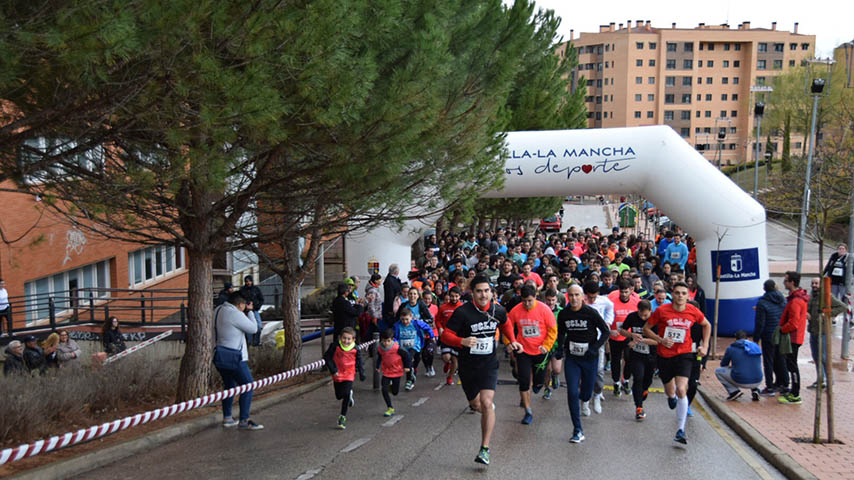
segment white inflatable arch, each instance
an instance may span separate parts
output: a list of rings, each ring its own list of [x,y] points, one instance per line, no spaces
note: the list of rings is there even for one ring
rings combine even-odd
[[[639,193],[649,199],[695,239],[697,248],[698,280],[707,295],[707,314],[711,319],[714,308],[714,267],[719,264],[721,272],[719,332],[729,336],[741,329],[753,332],[753,307],[762,292],[762,283],[768,276],[767,251],[764,208],[713,166],[668,126],[650,126],[633,128],[508,132],[506,143],[509,156],[505,166],[505,184],[503,190],[490,193],[487,197],[524,197]],[[350,235],[347,240],[347,272],[361,276],[369,275],[369,268],[376,268],[385,276],[391,263],[398,263],[403,277],[410,267],[410,247],[425,226],[418,224],[398,232],[383,228],[366,233]]]

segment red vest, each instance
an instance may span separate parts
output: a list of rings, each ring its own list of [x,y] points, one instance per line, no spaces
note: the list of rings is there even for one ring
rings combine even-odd
[[[398,343],[394,342],[391,348],[384,350],[380,345],[377,349],[377,352],[381,355],[382,361],[382,373],[384,377],[393,378],[398,378],[403,376],[404,372],[404,367],[402,359],[398,353],[399,347]]]
[[[333,382],[354,381],[355,377],[356,356],[359,349],[355,346],[350,351],[344,351],[339,345],[335,351],[333,359],[338,370],[338,371],[333,377]]]

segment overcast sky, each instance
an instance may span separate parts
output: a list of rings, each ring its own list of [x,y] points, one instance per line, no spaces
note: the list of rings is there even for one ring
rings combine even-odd
[[[829,56],[835,46],[854,39],[854,0],[833,0],[808,2],[803,0],[721,0],[704,2],[664,0],[641,1],[637,0],[606,0],[582,2],[567,0],[534,0],[539,7],[554,10],[562,19],[560,31],[566,41],[569,37],[569,30],[574,28],[576,37],[582,32],[598,32],[598,25],[611,23],[624,23],[628,20],[650,20],[654,27],[670,27],[672,22],[677,22],[677,28],[694,28],[700,23],[711,25],[728,23],[732,29],[745,21],[751,21],[751,27],[770,28],[771,22],[776,21],[778,30],[792,31],[794,22],[799,22],[799,33],[817,36],[817,53],[823,57]]]

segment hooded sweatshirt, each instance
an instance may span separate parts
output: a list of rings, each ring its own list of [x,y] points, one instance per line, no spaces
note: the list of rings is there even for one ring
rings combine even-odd
[[[806,326],[806,318],[809,295],[804,289],[800,288],[791,293],[788,297],[780,322],[781,333],[786,333],[790,334],[792,344],[802,345],[804,341]]]
[[[757,344],[745,339],[734,341],[727,349],[721,363],[722,368],[732,365],[731,378],[737,383],[746,385],[760,383],[763,377],[762,370],[762,364],[761,349]]]
[[[780,321],[786,302],[785,297],[778,290],[772,290],[764,293],[757,303],[755,313],[755,325],[753,337],[756,342],[763,338],[770,339],[776,328],[780,325]]]

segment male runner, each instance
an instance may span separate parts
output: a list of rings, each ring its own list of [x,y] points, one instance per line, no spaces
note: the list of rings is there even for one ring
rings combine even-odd
[[[599,360],[599,351],[609,337],[609,327],[594,308],[585,304],[583,288],[573,284],[568,291],[570,304],[558,313],[558,341],[565,353],[565,375],[567,387],[567,399],[573,425],[573,433],[570,443],[581,443],[585,439],[581,422],[579,400],[587,404],[591,398]]]
[[[626,280],[619,280],[618,285],[620,290],[612,292],[607,296],[614,306],[614,320],[611,326],[611,336],[609,342],[611,357],[611,373],[614,384],[614,395],[618,397],[623,393],[630,394],[629,381],[631,371],[628,364],[629,358],[628,339],[620,333],[620,328],[629,314],[635,312],[640,299],[634,292],[631,283]],[[621,379],[621,372],[624,372],[624,380]]]
[[[508,321],[505,309],[493,301],[491,288],[487,277],[483,275],[476,275],[471,282],[473,302],[464,304],[456,309],[447,323],[441,337],[443,343],[459,350],[459,376],[467,399],[471,408],[481,413],[482,443],[474,462],[488,465],[490,461],[489,443],[495,422],[494,405],[493,400],[497,381],[499,362],[496,355],[495,342],[498,328],[508,338],[511,349],[519,353],[522,349],[522,345],[516,341],[512,326]]]
[[[631,375],[633,379],[632,392],[636,410],[635,420],[642,421],[646,416],[642,405],[648,394],[648,390],[652,382],[656,362],[655,341],[643,337],[643,327],[652,313],[651,306],[648,300],[642,300],[637,305],[637,311],[628,315],[620,329],[620,333],[629,339],[628,346],[630,357],[627,367],[631,369]]]
[[[462,305],[461,298],[461,290],[457,285],[448,290],[449,302],[443,304],[439,307],[435,322],[439,337],[440,339],[448,321],[456,309]],[[446,382],[449,385],[453,384],[453,376],[457,372],[458,362],[457,360],[458,354],[457,350],[439,341],[440,354],[444,363],[444,373],[447,375]]]
[[[508,316],[508,320],[514,328],[519,342],[523,347],[522,352],[516,353],[517,376],[522,406],[525,412],[521,423],[527,425],[532,423],[533,419],[531,404],[531,390],[537,394],[544,385],[548,355],[557,337],[556,319],[551,309],[545,304],[538,301],[536,297],[536,287],[529,285],[524,285],[521,290],[522,302],[511,310]]]
[[[687,303],[689,296],[689,287],[683,282],[677,282],[672,289],[673,302],[658,307],[643,327],[644,335],[656,341],[659,360],[659,376],[664,386],[670,409],[677,409],[678,429],[673,441],[687,445],[687,438],[684,430],[689,404],[687,396],[688,382],[696,356],[705,356],[707,352],[711,326],[699,309]],[[703,340],[696,353],[692,353],[691,326],[695,323],[701,324]]]
[[[599,295],[600,289],[598,283],[594,280],[586,280],[583,288],[584,296],[584,303],[595,309],[609,326],[614,323],[614,304],[605,296]],[[605,349],[604,344],[610,336],[610,330],[606,334],[600,345],[596,381],[594,386],[593,407],[595,413],[600,414],[602,410],[601,402],[603,398],[603,389],[605,381],[604,366],[605,368]],[[582,412],[585,416],[590,415],[589,404],[584,404]]]
[[[543,396],[543,399],[547,400],[551,398],[552,390],[558,389],[560,385],[559,376],[562,371],[563,363],[563,350],[559,342],[556,341],[552,348],[548,365],[548,373],[546,376],[546,385]],[[545,302],[552,312],[556,320],[562,308],[559,304],[558,295],[564,296],[553,290],[546,290]]]

